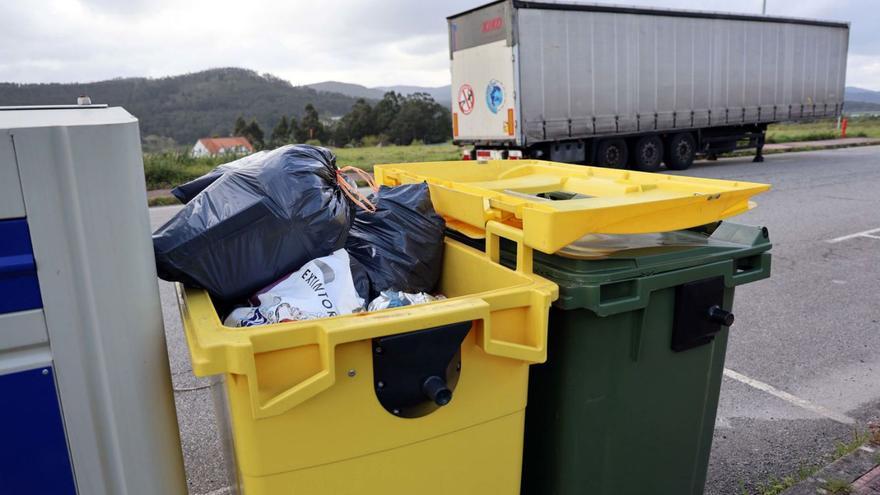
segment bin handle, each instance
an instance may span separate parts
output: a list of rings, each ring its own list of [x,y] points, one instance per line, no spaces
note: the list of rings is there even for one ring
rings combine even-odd
[[[507,309],[521,309],[528,308],[525,322],[527,333],[521,336],[518,342],[506,339],[498,330],[498,319],[493,320],[492,325],[486,324],[477,332],[476,337],[477,344],[488,354],[525,362],[532,364],[545,362],[547,357],[547,338],[549,305],[547,299],[553,300],[558,296],[555,290],[550,292],[539,290],[534,290],[522,295],[524,299],[516,301],[508,308],[495,308],[500,311]],[[536,308],[546,308],[542,312]]]
[[[746,259],[753,260],[754,264],[750,267],[744,270],[738,271],[735,264],[731,277],[734,286],[759,280],[767,277],[770,271],[771,257],[769,253],[764,252]],[[734,260],[734,264],[741,260]]]
[[[533,273],[533,248],[524,244],[524,234],[522,230],[490,219],[486,224],[486,253],[490,260],[499,264],[500,256],[500,238],[503,237],[516,243],[516,271],[530,275]]]
[[[249,353],[248,363],[244,363],[244,374],[247,378],[252,413],[255,418],[266,418],[284,413],[332,386],[336,381],[335,352],[337,345],[444,325],[469,321],[482,320],[484,329],[489,325],[489,304],[480,297],[452,299],[430,303],[430,309],[422,305],[405,307],[383,312],[367,313],[353,321],[349,320],[339,325],[330,325],[332,320],[297,330],[297,342],[278,343],[269,348]],[[269,395],[266,391],[261,389],[261,378],[256,356],[260,353],[293,348],[317,344],[320,357],[320,367],[310,376],[277,393]],[[431,322],[427,325],[424,320],[424,312],[427,308],[431,313]],[[502,344],[500,351],[509,353]]]

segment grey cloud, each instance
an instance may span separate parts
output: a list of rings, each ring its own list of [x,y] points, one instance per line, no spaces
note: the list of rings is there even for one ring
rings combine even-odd
[[[106,15],[107,14],[123,16],[135,16],[162,8],[167,2],[160,0],[78,0],[80,4],[87,8],[90,11],[96,14]]]
[[[221,66],[241,66],[286,77],[299,85],[329,78],[372,85],[409,84],[448,84],[446,16],[483,4],[480,0],[423,1],[403,0],[323,0],[319,2],[300,0],[251,0],[245,3],[228,0],[58,0],[37,9],[30,0],[4,0],[3,14],[0,18],[0,81],[42,82],[51,81],[87,81],[123,76],[163,76]],[[857,55],[849,72],[860,75],[860,83],[880,90],[880,83],[866,68],[880,60],[880,12],[874,0],[767,0],[770,14],[852,21],[850,53]],[[761,0],[734,2],[723,0],[614,0],[639,5],[759,13]]]

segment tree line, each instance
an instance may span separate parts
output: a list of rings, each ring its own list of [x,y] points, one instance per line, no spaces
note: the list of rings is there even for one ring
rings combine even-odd
[[[274,148],[289,143],[318,143],[340,147],[385,144],[407,145],[413,142],[434,143],[445,142],[451,138],[451,117],[448,109],[434,101],[430,94],[416,93],[404,96],[394,92],[388,92],[373,106],[364,99],[358,99],[345,115],[334,121],[321,119],[317,108],[310,103],[306,105],[302,118],[281,116],[268,137],[255,119],[248,122],[240,115],[235,122],[232,135],[246,137],[256,149]]]

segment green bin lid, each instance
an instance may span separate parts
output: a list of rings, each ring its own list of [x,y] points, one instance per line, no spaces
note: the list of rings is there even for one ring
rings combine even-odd
[[[554,305],[563,309],[586,308],[605,313],[599,307],[606,298],[606,293],[614,291],[618,282],[650,277],[689,268],[729,261],[734,264],[731,273],[738,273],[740,260],[750,268],[751,273],[737,279],[733,285],[769,277],[769,255],[761,255],[771,248],[768,231],[763,227],[743,225],[729,222],[717,222],[697,229],[654,234],[626,235],[589,235],[552,255],[534,251],[534,272],[560,285],[560,298]],[[502,263],[509,266],[515,264],[514,245],[502,238]],[[621,308],[642,306],[642,301],[633,301],[632,305],[624,304],[616,306]],[[689,281],[677,281],[676,277],[665,277],[672,286]],[[481,242],[471,239],[470,244]]]

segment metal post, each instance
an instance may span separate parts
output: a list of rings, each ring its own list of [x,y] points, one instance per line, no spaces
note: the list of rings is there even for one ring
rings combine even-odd
[[[753,157],[753,162],[758,163],[764,162],[763,152],[763,148],[765,143],[765,132],[762,130],[756,140],[756,154],[754,158]]]
[[[767,0],[763,0],[762,9],[762,15],[766,15],[766,10]]]

